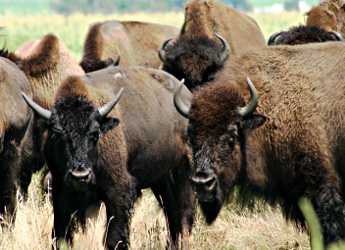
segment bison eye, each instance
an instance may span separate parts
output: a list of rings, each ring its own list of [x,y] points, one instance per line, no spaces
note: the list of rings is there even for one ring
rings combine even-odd
[[[54,125],[51,129],[54,133],[59,134],[63,134],[63,129],[59,127],[55,126]]]
[[[230,136],[228,139],[228,144],[230,148],[233,148],[235,145],[235,141],[236,141],[234,137]]]

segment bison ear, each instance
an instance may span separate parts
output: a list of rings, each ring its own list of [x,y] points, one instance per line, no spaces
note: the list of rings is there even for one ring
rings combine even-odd
[[[107,133],[110,130],[119,125],[119,119],[111,117],[103,117],[100,123],[100,129],[103,134]]]
[[[244,128],[247,129],[254,129],[258,128],[264,124],[267,120],[269,118],[261,114],[255,113],[253,114],[244,120]]]

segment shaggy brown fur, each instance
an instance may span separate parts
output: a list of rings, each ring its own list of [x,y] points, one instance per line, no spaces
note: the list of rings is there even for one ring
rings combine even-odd
[[[0,119],[0,205],[0,227],[2,226],[11,224],[15,220],[16,196],[16,185],[18,181],[18,175],[20,171],[20,148],[19,146],[24,136],[30,117],[30,112],[27,106],[21,96],[21,92],[25,92],[26,94],[31,96],[30,85],[27,79],[17,66],[10,61],[0,56],[0,73],[1,77],[0,82],[0,98],[1,102]]]
[[[84,46],[84,53],[83,58],[80,64],[86,72],[94,71],[109,66],[120,59],[120,65],[138,65],[156,68],[160,67],[160,61],[158,55],[158,51],[161,45],[164,41],[177,35],[178,31],[176,28],[164,25],[149,23],[129,21],[108,21],[101,23],[97,23],[92,26],[89,31]]]
[[[80,77],[76,76],[73,76],[69,77],[64,81],[62,83],[59,87],[55,96],[55,102],[60,99],[61,99],[66,96],[71,95],[71,93],[76,96],[89,97],[89,94],[85,85],[85,82],[80,79]]]
[[[230,47],[230,55],[236,54],[240,54],[251,49],[261,48],[265,46],[265,41],[262,33],[256,22],[252,18],[225,5],[216,1],[210,0],[193,0],[188,2],[185,9],[185,21],[183,25],[179,36],[175,39],[171,41],[162,49],[165,55],[163,59],[163,69],[172,74],[179,79],[185,79],[187,88],[192,89],[212,79],[216,73],[221,69],[226,59],[221,57],[224,48],[219,39],[214,35],[217,33],[226,39]]]
[[[85,221],[85,213],[88,207],[101,201],[105,202],[107,213],[107,222],[106,249],[127,249],[129,242],[129,223],[133,204],[142,188],[151,188],[165,212],[170,231],[171,249],[178,249],[180,237],[186,238],[190,233],[194,217],[194,196],[189,181],[189,165],[183,137],[187,122],[179,116],[174,107],[172,97],[179,85],[178,81],[170,75],[162,71],[138,67],[134,68],[109,67],[109,68],[91,73],[84,77],[70,77],[58,88],[55,103],[52,109],[52,116],[47,123],[48,127],[48,138],[45,144],[45,155],[53,180],[54,236],[59,240],[65,238],[72,243],[74,225],[69,224],[73,213],[83,225]],[[97,108],[110,101],[121,87],[125,88],[123,96],[118,104],[107,117],[100,117]],[[79,168],[89,168],[92,172],[90,181],[78,181],[69,174]]]
[[[59,42],[57,37],[51,34],[45,36],[36,48],[37,49],[24,59],[20,58],[19,56],[12,52],[10,52],[4,49],[1,50],[0,53],[1,56],[9,59],[18,65],[20,69],[24,71],[26,75],[34,77],[43,73],[50,70],[55,67],[59,60]]]
[[[297,45],[311,43],[317,43],[331,41],[339,41],[340,39],[335,33],[329,32],[314,26],[311,27],[302,25],[302,26],[292,27],[287,31],[272,35],[268,42],[268,45]]]
[[[320,221],[326,245],[345,238],[344,185],[345,177],[344,172],[345,124],[342,118],[345,116],[345,106],[343,96],[345,92],[345,69],[342,63],[345,59],[345,45],[341,43],[325,43],[300,46],[282,46],[250,52],[240,57],[234,57],[227,64],[225,69],[220,73],[215,81],[195,92],[193,97],[188,134],[193,151],[194,167],[194,176],[208,181],[204,184],[195,185],[202,209],[208,222],[212,222],[217,216],[231,189],[236,185],[240,187],[242,197],[249,203],[255,196],[263,197],[270,204],[280,204],[286,217],[297,221],[303,224],[303,218],[298,206],[298,200],[303,196],[308,197],[313,204]],[[256,111],[247,117],[241,117],[236,113],[237,107],[242,107],[248,102],[247,75],[251,78],[258,90],[259,102]],[[324,58],[333,58],[325,61]]]

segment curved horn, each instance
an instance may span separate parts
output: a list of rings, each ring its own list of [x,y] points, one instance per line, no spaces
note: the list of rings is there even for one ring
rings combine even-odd
[[[338,32],[333,31],[329,32],[334,35],[337,42],[338,41],[344,41],[344,40],[343,36]]]
[[[169,39],[167,40],[163,43],[159,52],[159,57],[163,63],[164,61],[165,63],[166,58],[166,54],[165,50],[166,46],[170,43],[171,40],[172,42],[172,39]]]
[[[188,90],[184,84],[184,79],[183,79],[177,91],[175,92],[174,97],[174,104],[176,109],[181,115],[187,119],[189,119],[189,111],[190,113],[192,95],[190,91]],[[182,97],[186,96],[185,97],[185,98]],[[183,99],[188,99],[186,100]]]
[[[251,81],[248,76],[247,81],[247,83],[249,88],[251,97],[250,101],[247,106],[238,108],[237,112],[240,116],[245,117],[253,113],[257,107],[258,99],[257,91],[252,81]]]
[[[29,107],[35,112],[43,118],[47,120],[49,120],[51,116],[51,111],[45,109],[36,103],[23,92],[21,92],[23,98]]]
[[[116,95],[113,100],[109,102],[103,106],[98,109],[99,114],[103,117],[107,116],[112,110],[120,100],[123,92],[124,88],[121,88]]]
[[[221,61],[223,62],[228,58],[230,49],[230,46],[224,37],[223,37],[217,33],[215,33],[215,35],[221,42],[223,46],[223,50],[221,56]]]
[[[283,32],[276,32],[278,33],[273,33],[275,34],[271,35],[268,41],[268,44],[269,46],[274,45],[276,44],[277,40],[282,33],[285,33]]]

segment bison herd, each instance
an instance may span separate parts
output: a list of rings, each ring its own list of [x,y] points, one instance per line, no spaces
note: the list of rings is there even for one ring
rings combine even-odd
[[[0,50],[0,98],[2,108],[0,112],[0,224],[4,229],[15,219],[16,197],[17,189],[26,198],[32,174],[46,167],[46,179],[51,192],[54,216],[52,235],[55,248],[59,248],[61,241],[73,245],[73,231],[79,227],[85,228],[88,208],[105,203],[107,220],[105,239],[105,249],[129,249],[129,227],[133,206],[143,189],[150,188],[164,212],[168,227],[168,249],[189,248],[188,239],[192,229],[197,201],[207,223],[212,223],[228,200],[229,192],[237,187],[244,204],[249,204],[258,197],[273,205],[280,205],[286,218],[304,227],[305,221],[297,202],[303,197],[307,197],[313,205],[320,222],[325,246],[345,239],[345,81],[345,45],[342,40],[345,33],[345,0],[325,0],[308,12],[306,24],[273,34],[266,43],[258,24],[250,17],[214,0],[190,0],[185,7],[185,21],[180,31],[173,27],[150,23],[110,21],[93,25],[90,29],[85,42],[83,59],[79,64],[55,35],[49,34],[34,42],[26,43],[14,52]]]

